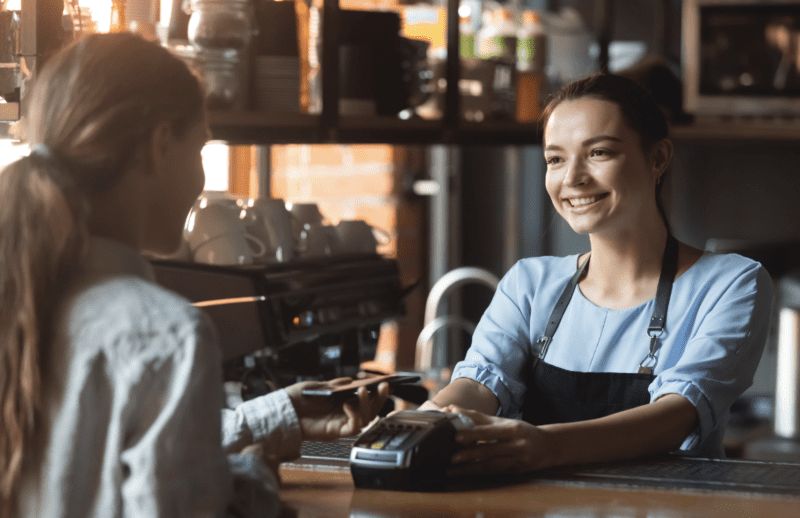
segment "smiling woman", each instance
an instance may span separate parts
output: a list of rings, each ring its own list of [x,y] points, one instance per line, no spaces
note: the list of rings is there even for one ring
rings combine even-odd
[[[546,188],[556,209],[577,233],[588,234],[592,251],[584,256],[540,257],[521,260],[505,275],[477,328],[465,360],[455,367],[451,384],[423,407],[467,413],[478,426],[460,432],[458,439],[466,447],[454,457],[457,473],[525,471],[557,465],[610,461],[672,451],[696,456],[723,457],[722,438],[731,403],[750,385],[766,339],[772,294],[770,277],[760,264],[737,255],[708,253],[678,242],[671,234],[659,195],[672,154],[665,117],[646,90],[632,81],[614,75],[599,75],[572,83],[554,97],[544,111],[544,152],[547,165]]]

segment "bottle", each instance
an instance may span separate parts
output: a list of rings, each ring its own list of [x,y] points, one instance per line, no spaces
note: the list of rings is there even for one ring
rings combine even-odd
[[[484,20],[484,27],[481,29],[479,37],[480,42],[479,55],[483,58],[499,58],[510,62],[515,63],[517,58],[517,28],[508,9],[500,8],[495,11],[490,17],[490,23],[486,24],[486,17]]]
[[[546,45],[547,41],[546,31],[540,20],[537,12],[530,10],[523,11],[523,23],[517,34],[517,69],[522,72],[536,71],[544,74],[547,51]]]
[[[111,33],[116,33],[125,32],[127,29],[126,17],[125,12],[126,11],[125,0],[112,0],[109,31]]]
[[[476,36],[476,56],[483,58],[485,48],[487,53],[490,45],[489,40],[493,37],[496,30],[494,26],[494,11],[486,9],[481,14],[481,27]]]
[[[547,77],[545,73],[547,50],[547,35],[544,27],[535,11],[524,11],[523,16],[523,24],[518,33],[517,74],[517,120],[525,123],[540,119],[543,102],[547,94]]]
[[[476,56],[475,41],[476,36],[472,26],[470,14],[465,16],[460,16],[459,30],[460,36],[460,54],[461,58],[473,58]]]

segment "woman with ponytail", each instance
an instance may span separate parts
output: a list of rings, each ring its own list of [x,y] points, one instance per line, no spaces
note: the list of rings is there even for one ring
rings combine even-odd
[[[208,137],[201,86],[185,65],[160,46],[130,34],[91,35],[58,52],[46,64],[26,98],[25,134],[32,153],[0,170],[0,472],[0,516],[49,517],[72,516],[268,516],[278,511],[274,463],[298,455],[302,439],[330,439],[355,433],[379,410],[389,392],[385,383],[376,397],[361,391],[355,404],[336,405],[305,400],[300,392],[310,384],[299,384],[244,403],[235,410],[223,409],[220,359],[211,322],[186,300],[155,285],[151,268],[139,252],[170,253],[177,248],[187,213],[205,183],[200,152]],[[345,383],[346,379],[310,385]]]

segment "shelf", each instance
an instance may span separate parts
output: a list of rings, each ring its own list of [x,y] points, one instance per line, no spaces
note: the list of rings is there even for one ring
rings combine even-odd
[[[367,144],[374,143],[405,144],[514,145],[533,145],[539,143],[540,133],[536,123],[503,122],[463,123],[454,129],[446,128],[441,120],[411,119],[407,120],[391,117],[361,117],[341,116],[337,127],[325,131],[320,116],[303,114],[282,114],[262,112],[235,112],[213,111],[208,114],[213,139],[225,141],[231,144],[312,144],[316,143]]]
[[[232,145],[245,144],[277,144],[300,143],[317,143],[322,141],[320,120],[320,116],[295,113],[280,113],[233,111],[209,111],[208,120],[213,139],[225,141]]]
[[[213,138],[233,144],[310,144],[321,143],[366,144],[374,143],[431,145],[436,144],[477,145],[540,145],[541,133],[539,124],[511,121],[463,122],[455,129],[446,128],[441,120],[412,119],[408,120],[384,116],[364,117],[340,116],[337,128],[324,130],[320,116],[295,113],[241,112],[211,111],[208,118]],[[800,121],[744,121],[740,119],[718,120],[720,121],[675,125],[670,128],[670,136],[676,144],[745,142],[749,141],[768,142],[800,141]]]
[[[757,121],[750,121],[739,119],[721,119],[714,122],[699,122],[691,124],[671,126],[670,131],[671,140],[680,144],[703,143],[723,143],[752,141],[767,142],[783,142],[800,140],[800,121],[795,120]]]

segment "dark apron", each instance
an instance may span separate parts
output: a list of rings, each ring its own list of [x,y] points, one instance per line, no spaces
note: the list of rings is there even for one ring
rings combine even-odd
[[[638,373],[575,372],[559,368],[544,362],[543,358],[590,258],[577,270],[563,291],[549,319],[544,335],[533,344],[526,376],[526,394],[522,407],[522,420],[535,425],[574,422],[602,417],[649,403],[650,399],[648,387],[655,378],[653,371],[656,361],[657,338],[663,332],[673,279],[677,270],[677,241],[669,234],[667,241],[657,290],[654,310],[647,332],[650,338],[650,351],[640,365]]]

